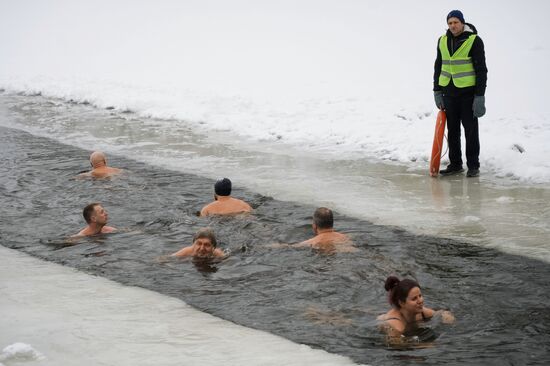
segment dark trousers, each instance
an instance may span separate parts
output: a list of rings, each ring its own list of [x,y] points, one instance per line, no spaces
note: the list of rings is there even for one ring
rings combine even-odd
[[[444,103],[447,120],[449,156],[450,166],[455,167],[462,167],[461,134],[461,122],[465,132],[467,165],[468,169],[479,169],[479,154],[480,150],[479,137],[478,118],[473,116],[473,103],[474,95],[462,95],[460,96],[444,96]]]

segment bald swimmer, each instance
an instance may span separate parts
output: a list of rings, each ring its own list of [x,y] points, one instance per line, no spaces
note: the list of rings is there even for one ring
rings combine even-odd
[[[104,178],[119,174],[123,170],[116,168],[108,167],[107,165],[106,158],[104,153],[99,151],[94,151],[90,156],[90,163],[93,169],[89,172],[79,174],[79,177],[83,177]]]
[[[252,211],[252,207],[245,202],[239,199],[233,198],[230,196],[232,188],[232,183],[228,178],[224,178],[217,181],[214,186],[215,192],[215,201],[205,206],[200,212],[200,216],[219,215],[226,215],[250,212]]]
[[[205,258],[215,258],[224,257],[225,253],[221,249],[217,248],[217,242],[216,237],[214,233],[211,229],[207,228],[203,228],[196,232],[193,237],[193,245],[185,247],[170,255],[176,257],[182,257]]]
[[[85,220],[88,225],[77,234],[74,236],[90,236],[98,234],[111,233],[117,230],[113,227],[107,226],[108,215],[105,209],[98,203],[92,203],[83,208],[83,216]]]

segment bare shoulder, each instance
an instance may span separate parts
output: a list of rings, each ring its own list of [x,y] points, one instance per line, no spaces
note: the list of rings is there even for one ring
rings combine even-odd
[[[212,202],[203,207],[200,212],[200,216],[207,216],[212,213],[211,212],[212,208],[214,207],[217,202],[215,201],[213,202]]]
[[[334,239],[338,241],[338,242],[347,243],[352,243],[352,241],[350,237],[346,234],[338,232],[334,232]]]
[[[88,236],[93,234],[89,226],[87,226],[84,228],[75,235],[72,237],[83,237]]]
[[[180,257],[184,257],[192,255],[192,246],[187,246],[189,247],[185,247],[176,252],[170,255],[173,256]]]
[[[242,202],[243,206],[246,211],[249,212],[253,210],[252,208],[247,202],[243,201]]]
[[[91,171],[90,173],[92,177],[97,178],[107,178],[116,175],[120,174],[123,170],[116,168],[107,167],[105,168],[97,168]]]
[[[232,204],[236,207],[244,212],[248,212],[252,211],[252,208],[248,203],[243,200],[235,198],[232,198]]]
[[[213,253],[215,257],[225,257],[226,255],[226,253],[222,250],[220,248],[216,248]]]
[[[390,311],[377,317],[377,321],[381,322],[380,326],[385,332],[391,335],[399,335],[403,333],[405,329],[405,323],[401,320],[399,316],[393,314],[393,310]]]
[[[113,227],[109,226],[104,226],[101,231],[103,233],[111,233],[117,231],[117,229]]]
[[[109,174],[102,172],[92,171],[91,173],[90,171],[90,176],[94,178],[104,178],[108,176]]]
[[[72,236],[70,237],[72,238],[76,238],[83,237],[87,235],[86,233],[86,229],[87,228],[83,229],[79,232],[76,234]]]
[[[405,325],[402,321],[395,319],[388,319],[384,321],[385,324],[391,328],[387,330],[391,333],[396,333],[401,334],[403,333],[405,329]]]

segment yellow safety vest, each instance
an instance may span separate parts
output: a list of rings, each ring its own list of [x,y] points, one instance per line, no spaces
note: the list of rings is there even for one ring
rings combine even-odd
[[[459,88],[474,86],[476,83],[476,77],[473,65],[472,58],[468,56],[474,42],[476,35],[472,34],[467,39],[451,57],[447,45],[447,36],[445,35],[440,38],[439,47],[442,57],[442,62],[441,71],[438,82],[440,86],[447,86],[452,78],[455,86]]]

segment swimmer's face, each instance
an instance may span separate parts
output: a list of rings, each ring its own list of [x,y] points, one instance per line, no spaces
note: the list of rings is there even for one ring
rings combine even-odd
[[[101,205],[97,205],[94,209],[94,214],[93,218],[96,224],[100,225],[104,225],[106,224],[108,220],[108,216],[107,212]]]
[[[215,248],[214,247],[210,239],[208,238],[198,238],[193,244],[194,249],[193,252],[193,256],[201,258],[210,257],[212,256]]]
[[[459,19],[455,17],[451,17],[447,22],[449,27],[449,29],[453,35],[454,36],[456,36],[463,32],[464,26],[465,25],[461,23]]]
[[[417,313],[422,312],[424,301],[420,288],[415,287],[410,290],[405,302],[400,302],[401,308],[407,310],[411,312]]]

